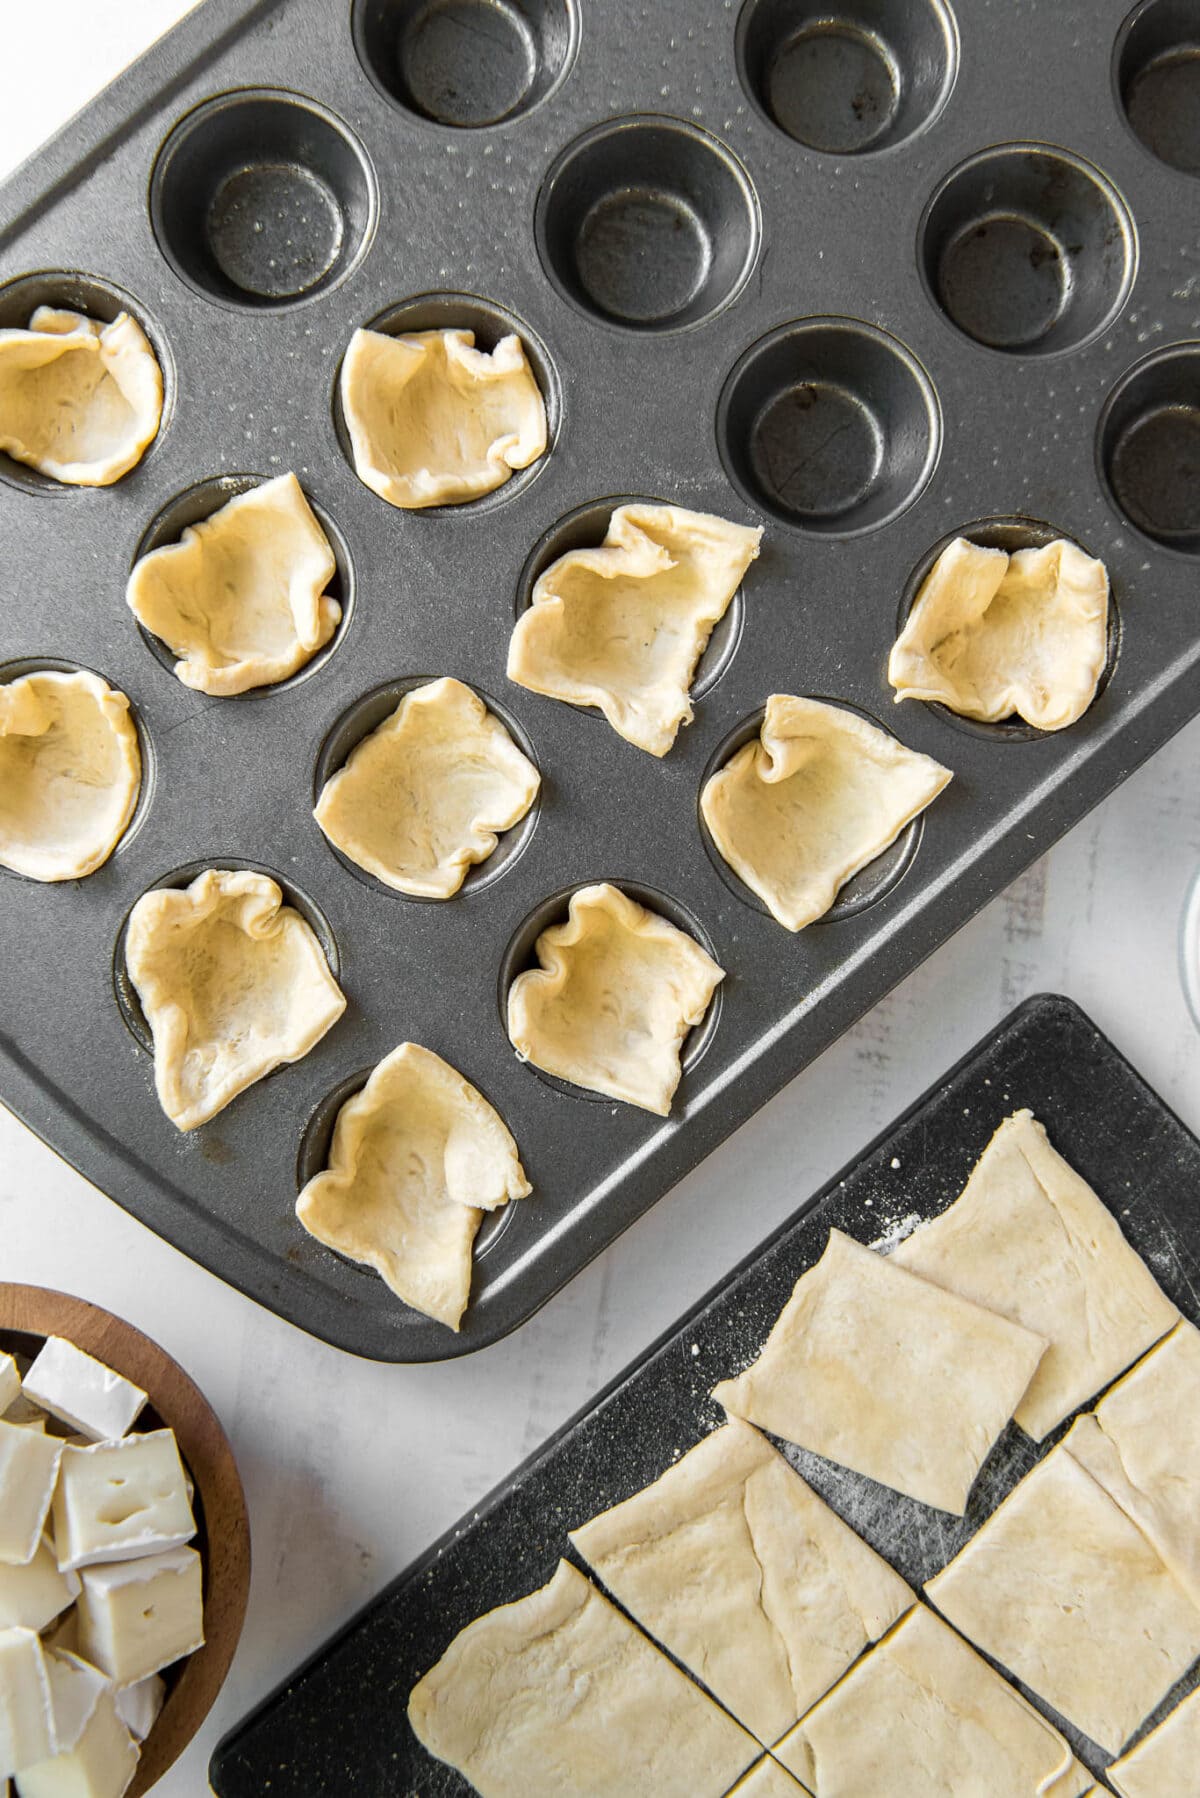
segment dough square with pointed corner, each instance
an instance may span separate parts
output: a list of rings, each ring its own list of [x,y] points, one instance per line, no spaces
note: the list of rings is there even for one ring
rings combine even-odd
[[[84,878],[108,860],[132,818],[142,781],[141,752],[127,697],[87,670],[70,673],[46,670],[27,674],[0,686],[0,864],[31,879],[50,883]]]
[[[981,547],[960,536],[943,551],[924,582],[889,659],[888,677],[898,700],[909,698],[940,702],[964,717],[994,723],[1017,715],[1043,731],[1061,730],[1077,721],[1092,702],[1107,659],[1108,579],[1104,565],[1064,539],[1013,553]]]
[[[155,889],[143,895],[132,908],[126,932],[125,963],[153,1035],[155,1083],[162,1109],[181,1132],[197,1128],[280,1064],[294,1062],[307,1054],[341,1016],[346,1003],[314,931],[297,910],[285,904],[278,883],[255,871],[206,869],[185,888]]]
[[[482,1798],[629,1798],[724,1798],[738,1777],[762,1754],[759,1744],[668,1660],[570,1564],[561,1561],[550,1583],[515,1603],[498,1608],[468,1625],[411,1692],[407,1716],[418,1739],[430,1753],[463,1773]]]
[[[327,838],[355,863],[398,892],[445,900],[458,891],[470,867],[485,862],[496,849],[499,834],[513,827],[528,813],[540,786],[539,772],[513,741],[503,723],[468,686],[454,679],[442,678],[408,692],[384,721],[355,747],[347,761],[325,784],[313,815]]]
[[[948,784],[952,774],[930,757],[911,751],[886,732],[843,707],[783,693],[769,696],[759,737],[745,745],[704,784],[700,811],[720,855],[786,929],[797,932],[829,910],[844,883],[878,857]]]
[[[1038,1441],[1109,1382],[1170,1329],[1179,1315],[1134,1249],[1127,1242],[1114,1215],[1052,1146],[1043,1127],[1026,1109],[1000,1124],[956,1202],[897,1246],[891,1257],[898,1265],[1008,1317],[1047,1339],[1047,1350],[1016,1412],[1016,1421]]]
[[[623,1607],[767,1747],[776,1742],[915,1601],[907,1584],[833,1512],[756,1429],[734,1418],[697,1445],[644,1490],[570,1532],[572,1542]]]
[[[757,1359],[740,1376],[720,1383],[712,1394],[727,1412],[921,1501],[961,1516],[976,1474],[1023,1394],[1043,1352],[1044,1339],[980,1306],[923,1280],[833,1229],[823,1256],[797,1283]]]
[[[1148,1735],[1131,1750],[1106,1769],[1106,1780],[1122,1798],[1189,1798],[1200,1789],[1200,1689],[1196,1689]]]
[[[1027,1475],[949,1565],[925,1586],[928,1596],[959,1630],[1109,1753],[1116,1753],[1200,1654],[1200,1611],[1150,1542],[1104,1488],[1070,1453],[1069,1441],[1058,1446]]]
[[[331,640],[341,620],[341,605],[324,591],[337,572],[334,553],[294,473],[289,472],[235,495],[208,517],[184,529],[179,541],[154,548],[137,561],[127,581],[127,603],[141,624],[178,656],[174,673],[185,686],[216,696],[235,695],[290,678]]]
[[[340,376],[340,397],[358,479],[390,504],[402,509],[461,504],[491,492],[546,453],[547,431],[545,403],[518,335],[503,336],[490,352],[476,347],[474,333],[467,329],[443,329],[396,336],[359,328],[350,341]]]
[[[574,704],[597,706],[618,735],[659,758],[671,748],[680,726],[693,720],[690,685],[714,626],[722,619],[759,549],[762,528],[741,526],[716,516],[675,507],[641,502],[615,507],[602,546],[569,551],[544,570],[534,585],[531,602],[513,630],[508,657],[508,679],[537,693]]]
[[[509,1037],[519,1056],[544,1071],[585,1088],[666,1116],[681,1076],[681,1048],[689,1030],[701,1023],[724,972],[693,937],[607,882],[578,889],[571,895],[567,920],[543,930],[534,944],[539,966],[520,973],[510,985],[507,1008]]]
[[[457,1331],[469,1297],[472,1245],[484,1214],[531,1192],[514,1139],[498,1113],[460,1073],[434,1053],[414,1043],[403,1043],[375,1067],[363,1089],[344,1103],[336,1120],[327,1168],[308,1181],[297,1200],[296,1213],[305,1230],[327,1246],[374,1268],[398,1298]]]
[[[62,484],[95,487],[110,486],[138,463],[159,430],[163,402],[163,375],[143,328],[125,312],[108,324],[70,310],[43,306],[34,310],[27,329],[0,329],[0,450]]]
[[[808,1792],[782,1764],[767,1755],[730,1789],[728,1798],[810,1798]]]
[[[1091,1775],[1074,1757],[1066,1740],[958,1635],[923,1605],[917,1605],[796,1727],[775,1752],[792,1773],[821,1798],[963,1798],[1080,1798],[1091,1786]]]

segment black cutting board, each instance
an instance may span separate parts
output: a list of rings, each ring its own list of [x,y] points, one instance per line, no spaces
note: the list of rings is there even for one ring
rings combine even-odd
[[[832,1225],[870,1245],[946,1208],[1004,1116],[1025,1105],[1045,1124],[1055,1145],[1095,1188],[1183,1314],[1200,1324],[1200,1144],[1075,1004],[1057,995],[1028,999],[823,1190],[318,1653],[216,1749],[210,1771],[219,1798],[338,1798],[352,1790],[356,1798],[450,1798],[472,1790],[460,1776],[427,1756],[405,1720],[408,1692],[462,1627],[489,1608],[514,1600],[546,1581],[567,1549],[566,1530],[644,1486],[712,1427],[720,1415],[708,1396],[713,1385],[752,1360],[800,1274],[820,1258]],[[1011,1424],[979,1476],[965,1520],[937,1512],[790,1446],[780,1445],[812,1484],[916,1587],[944,1565],[1023,1474],[1065,1433],[1065,1424],[1039,1448]],[[1069,1728],[1077,1752],[1098,1772],[1105,1757]]]

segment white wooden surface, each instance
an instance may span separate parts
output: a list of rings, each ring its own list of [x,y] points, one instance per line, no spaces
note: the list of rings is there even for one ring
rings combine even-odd
[[[128,1218],[0,1109],[0,1261],[6,1278],[64,1287],[116,1311],[156,1338],[191,1371],[223,1417],[238,1454],[250,1501],[255,1568],[247,1630],[229,1682],[205,1729],[159,1790],[165,1798],[193,1798],[207,1787],[207,1758],[218,1737],[346,1617],[587,1399],[1026,994],[1052,988],[1076,997],[1191,1126],[1200,1132],[1200,1045],[1181,992],[1176,945],[1186,886],[1200,860],[1200,721],[1196,722],[808,1070],[514,1338],[466,1361],[410,1370],[363,1364],[311,1340],[223,1286]],[[6,2],[0,76],[0,173],[21,159],[187,7],[178,0],[56,0],[50,56],[43,10]]]

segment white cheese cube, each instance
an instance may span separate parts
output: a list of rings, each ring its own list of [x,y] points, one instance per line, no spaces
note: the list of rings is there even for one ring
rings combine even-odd
[[[110,1688],[102,1694],[76,1747],[27,1769],[17,1777],[18,1798],[122,1798],[133,1779],[139,1761],[139,1750],[116,1713],[114,1694]]]
[[[45,1657],[50,1686],[54,1735],[59,1755],[75,1748],[81,1739],[101,1697],[113,1688],[107,1677],[76,1654],[51,1650]]]
[[[49,1678],[41,1642],[33,1631],[17,1628],[0,1632],[0,1779],[16,1773],[53,1753],[55,1746]]]
[[[18,1626],[40,1632],[72,1604],[79,1594],[80,1584],[77,1574],[59,1572],[51,1541],[44,1535],[31,1561],[22,1565],[0,1564],[0,1630]]]
[[[33,1559],[42,1536],[64,1449],[61,1442],[29,1429],[0,1421],[0,1562],[23,1564]]]
[[[183,1547],[149,1558],[87,1568],[82,1575],[83,1591],[79,1601],[80,1653],[122,1687],[137,1683],[203,1645],[201,1557],[193,1548]]]
[[[186,1490],[186,1479],[173,1432],[165,1429],[88,1447],[66,1446],[53,1507],[54,1540],[60,1568],[73,1569],[159,1553],[187,1542],[196,1530]]]
[[[116,1696],[117,1713],[136,1740],[143,1741],[148,1737],[163,1707],[166,1691],[165,1683],[159,1675],[155,1674],[131,1686],[118,1690]]]
[[[0,1351],[0,1415],[6,1413],[10,1406],[21,1396],[21,1378],[15,1359],[9,1354]]]
[[[128,1432],[148,1400],[144,1391],[61,1337],[49,1337],[24,1378],[25,1396],[93,1441],[118,1440]]]

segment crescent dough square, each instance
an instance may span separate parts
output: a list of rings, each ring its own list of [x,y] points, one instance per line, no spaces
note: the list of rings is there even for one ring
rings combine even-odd
[[[918,1605],[801,1722],[775,1752],[787,1767],[822,1798],[972,1798],[1081,1798],[1093,1782],[1060,1733],[956,1634],[924,1606]]]
[[[534,944],[540,966],[517,975],[508,994],[508,1032],[517,1054],[549,1074],[666,1117],[681,1076],[680,1050],[688,1031],[702,1021],[724,971],[691,936],[606,882],[579,889],[571,896],[567,921],[545,929]]]
[[[779,1739],[915,1601],[907,1584],[831,1510],[758,1432],[736,1418],[717,1430],[644,1490],[571,1532],[571,1540],[622,1606],[768,1747]]]
[[[354,862],[398,892],[445,900],[458,891],[470,866],[485,861],[497,847],[497,833],[511,828],[529,811],[540,786],[539,772],[513,741],[504,725],[469,687],[445,677],[408,692],[387,719],[357,745],[345,765],[325,784],[313,815],[328,839]]]
[[[1200,1612],[1139,1528],[1063,1444],[1056,1448],[1025,1477],[954,1560],[925,1587],[928,1595],[955,1626],[1109,1753],[1115,1753],[1200,1653]]]
[[[571,1565],[562,1561],[550,1583],[523,1599],[492,1611],[464,1629],[410,1695],[408,1714],[413,1731],[429,1752],[462,1772],[482,1798],[663,1798],[723,1798],[734,1781],[760,1755],[759,1745],[666,1658]]]
[[[141,326],[125,312],[108,325],[70,310],[38,307],[26,329],[0,329],[0,450],[63,484],[96,487],[112,485],[138,463],[159,429],[163,401],[163,379],[155,354]]]
[[[1043,1127],[1026,1108],[1002,1122],[958,1198],[942,1215],[923,1225],[894,1249],[891,1260],[924,1278],[982,1304],[1046,1338],[1048,1349],[1016,1412],[1016,1421],[1037,1441],[1117,1375],[1172,1327],[1179,1315],[1123,1235],[1115,1216],[1051,1145]]]
[[[671,748],[680,726],[693,720],[689,687],[713,628],[724,615],[751,562],[757,557],[762,531],[677,507],[636,503],[616,507],[601,547],[569,551],[545,569],[535,584],[530,604],[512,632],[507,676],[517,684],[551,698],[599,708],[614,730],[628,741],[660,758]]]
[[[756,1361],[739,1377],[719,1383],[712,1395],[727,1411],[924,1503],[961,1515],[976,1474],[1026,1388],[1045,1346],[1041,1337],[965,1299],[918,1278],[834,1229],[823,1256],[797,1283]]]
[[[1106,1768],[1106,1778],[1121,1798],[1192,1798],[1200,1788],[1200,1692],[1199,1688],[1173,1710],[1163,1722],[1130,1752]]]
[[[256,872],[207,869],[183,889],[157,889],[143,895],[131,910],[126,935],[126,965],[153,1034],[155,1080],[161,1107],[182,1132],[207,1122],[243,1091],[282,1063],[295,1062],[308,1053],[340,1017],[347,1003],[327,965],[319,940],[300,913],[285,903],[277,882]]]
[[[517,335],[504,336],[490,353],[475,348],[474,332],[463,329],[438,330],[394,337],[361,328],[354,333],[342,367],[340,393],[356,471],[363,483],[392,505],[405,510],[464,503],[491,492],[544,454],[548,442],[544,401]]]
[[[43,883],[75,879],[91,874],[108,859],[132,818],[141,784],[141,755],[127,697],[92,673],[35,672],[0,686],[0,864]]]
[[[829,910],[841,886],[885,850],[951,780],[951,772],[841,706],[777,693],[768,698],[759,738],[743,746],[703,787],[700,812],[722,857],[786,929],[797,932]]]
[[[1104,565],[1064,539],[1011,554],[978,546],[960,536],[943,551],[922,586],[888,661],[888,677],[899,699],[937,700],[962,716],[993,723],[1016,714],[1043,731],[1058,731],[1077,721],[1091,704],[1107,658],[1108,577]]]
[[[337,569],[332,549],[294,474],[288,472],[234,497],[205,520],[185,528],[179,541],[150,551],[136,563],[127,583],[127,602],[141,624],[180,657],[173,672],[185,686],[217,696],[230,696],[286,679],[303,667],[333,637],[341,618],[341,606],[324,591]]]
[[[327,1169],[313,1177],[300,1193],[296,1209],[302,1226],[325,1245],[373,1268],[397,1296],[416,1309],[457,1331],[469,1295],[472,1245],[484,1213],[530,1193],[514,1140],[495,1108],[455,1069],[430,1050],[406,1041],[376,1065],[363,1089],[343,1104],[336,1121]]]
[[[729,1798],[806,1798],[807,1790],[778,1762],[768,1756],[764,1758],[730,1789]]]

